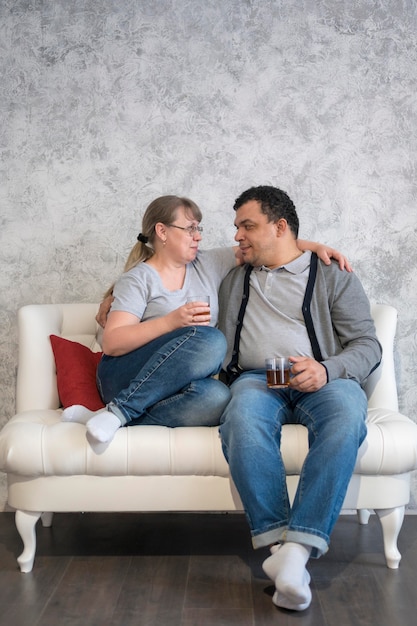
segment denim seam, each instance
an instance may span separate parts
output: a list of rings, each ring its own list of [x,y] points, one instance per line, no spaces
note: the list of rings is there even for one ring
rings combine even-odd
[[[158,407],[159,406],[167,406],[176,401],[177,401],[178,397],[183,396],[190,392],[191,391],[192,392],[195,387],[194,381],[191,381],[189,385],[184,389],[177,392],[177,393],[157,402]]]
[[[281,501],[286,503],[286,520],[278,523],[280,528],[283,524],[287,525],[290,517],[291,508],[290,506],[287,487],[286,482],[286,471],[281,451],[282,429],[282,421],[277,417],[284,411],[284,406],[285,405],[281,405],[276,413],[275,424],[274,440],[277,456],[280,460],[285,477],[285,479],[282,483],[282,488]],[[277,440],[277,436],[279,433],[279,446]],[[287,408],[286,404],[285,408]]]
[[[308,417],[309,421],[308,427],[305,422],[301,424],[306,427],[309,434],[309,440],[310,438],[310,429],[316,440],[317,434],[315,427],[315,421],[313,416],[302,407],[298,407],[298,410],[302,412],[306,416]],[[305,476],[304,469],[304,463],[301,469],[297,490],[299,494],[299,500],[301,500],[304,494],[304,480]],[[309,442],[309,449],[310,447],[310,440]]]

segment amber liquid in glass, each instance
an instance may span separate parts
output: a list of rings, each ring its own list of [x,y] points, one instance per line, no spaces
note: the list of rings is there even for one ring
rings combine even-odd
[[[285,387],[289,386],[290,378],[290,369],[286,369],[282,370],[266,370],[267,386],[270,387]]]
[[[210,309],[210,299],[207,295],[205,296],[198,296],[188,297],[186,301],[187,303],[191,303],[200,302],[206,303],[206,306]],[[194,315],[195,318],[199,318],[201,316],[205,316],[210,315],[210,310],[209,311],[204,312],[206,311],[199,312]]]
[[[206,316],[210,314],[210,311],[206,311],[208,312],[200,312],[195,314],[194,317],[197,318],[201,316]]]

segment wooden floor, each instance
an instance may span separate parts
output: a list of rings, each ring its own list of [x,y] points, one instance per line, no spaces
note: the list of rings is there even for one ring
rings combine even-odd
[[[15,560],[21,549],[21,543],[14,525],[14,514],[0,512],[0,625],[11,626],[249,626],[290,625],[309,626],[415,626],[417,618],[417,516],[406,516],[399,543],[403,557],[399,570],[386,569],[382,553],[382,539],[378,520],[372,515],[368,526],[360,526],[354,515],[342,516],[336,525],[330,551],[319,560],[310,561],[309,568],[312,578],[313,601],[309,609],[300,614],[275,608],[271,600],[273,588],[260,567],[268,552],[252,550],[245,519],[242,514],[56,514],[52,528],[37,527],[38,546],[34,569],[31,574],[20,574]]]

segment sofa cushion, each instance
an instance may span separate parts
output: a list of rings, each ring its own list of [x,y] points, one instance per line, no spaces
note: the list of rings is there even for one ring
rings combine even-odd
[[[184,476],[228,476],[228,466],[224,457],[217,427],[188,427],[170,428],[163,426],[133,426],[120,428],[110,444],[99,444],[88,441],[85,425],[61,421],[61,412],[56,410],[24,411],[10,419],[0,432],[0,468],[9,473],[24,476],[70,476],[79,475],[102,476],[153,476],[157,475]],[[387,409],[369,409],[367,421],[368,434],[359,451],[354,472],[363,475],[399,475],[417,468],[417,451],[416,424],[404,415]],[[302,425],[288,424],[283,427],[281,449],[287,474],[299,476],[308,450],[307,430]]]
[[[98,410],[104,406],[98,391],[96,383],[96,373],[97,367],[103,352],[94,352],[82,344],[54,335],[49,335],[55,360],[58,392],[61,403],[64,408],[76,404],[82,405],[91,410]]]

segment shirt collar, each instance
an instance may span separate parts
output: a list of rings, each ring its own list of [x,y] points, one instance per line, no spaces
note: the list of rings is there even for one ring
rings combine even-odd
[[[288,263],[273,269],[273,271],[265,266],[262,266],[255,268],[258,271],[278,272],[284,270],[295,275],[303,273],[310,265],[311,261],[311,251],[306,251],[298,257],[292,261]]]

